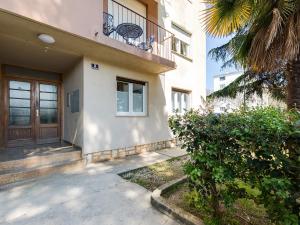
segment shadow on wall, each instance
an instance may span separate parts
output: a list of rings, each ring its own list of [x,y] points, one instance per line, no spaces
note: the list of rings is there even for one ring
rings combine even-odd
[[[85,109],[84,118],[84,146],[85,154],[106,150],[110,150],[138,145],[147,144],[171,139],[171,133],[168,126],[168,114],[166,104],[166,100],[164,92],[164,86],[163,76],[156,76],[154,79],[153,76],[150,83],[149,81],[148,112],[148,116],[144,117],[119,117],[115,116],[115,96],[111,96],[111,102],[114,103],[104,107],[113,107],[110,111],[113,115],[103,114],[101,116],[101,112],[95,113],[95,108],[91,109]]]
[[[76,118],[76,125],[74,130],[73,128],[74,132],[72,135],[71,143],[74,145],[83,147],[83,132],[82,132],[84,129],[82,121],[83,121],[83,114],[81,111],[79,117]]]

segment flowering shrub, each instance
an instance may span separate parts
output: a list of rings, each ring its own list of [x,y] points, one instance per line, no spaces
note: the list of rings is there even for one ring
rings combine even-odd
[[[218,115],[212,113],[204,114],[192,110],[183,115],[176,115],[170,118],[169,124],[172,131],[192,157],[185,167],[185,171],[189,178],[192,188],[198,192],[204,206],[209,206],[217,223],[222,223],[224,208],[230,208],[238,198],[252,198],[259,204],[263,204],[271,220],[278,224],[298,224],[299,218],[299,191],[299,185],[300,130],[295,125],[300,118],[300,114],[296,112],[287,112],[272,108],[259,108],[250,110]],[[237,181],[242,181],[259,190],[259,195],[252,196],[239,186]]]

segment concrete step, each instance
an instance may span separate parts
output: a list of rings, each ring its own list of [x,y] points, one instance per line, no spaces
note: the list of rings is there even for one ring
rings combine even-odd
[[[28,157],[23,159],[13,160],[8,161],[0,162],[0,174],[6,173],[5,172],[5,171],[10,170],[19,170],[17,169],[25,170],[41,166],[43,166],[68,161],[73,161],[80,160],[81,158],[81,151],[79,150],[75,150],[73,151],[59,152],[46,155],[41,155]]]
[[[59,173],[72,171],[79,170],[84,168],[84,164],[83,160],[79,159],[81,160],[67,160],[49,164],[41,165],[29,168],[13,168],[2,170],[0,174],[0,185],[3,185],[12,183],[25,180],[49,175],[55,173]]]

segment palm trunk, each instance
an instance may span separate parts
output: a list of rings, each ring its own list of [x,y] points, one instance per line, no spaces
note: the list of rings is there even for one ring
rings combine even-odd
[[[287,89],[287,105],[288,109],[292,109],[295,108],[299,110],[300,110],[300,54],[299,54],[296,60],[291,61],[288,63],[287,72],[287,78],[288,82]]]

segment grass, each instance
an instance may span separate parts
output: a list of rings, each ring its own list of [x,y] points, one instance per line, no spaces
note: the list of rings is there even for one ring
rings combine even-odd
[[[243,198],[237,200],[231,210],[225,210],[224,215],[224,224],[237,225],[272,225],[271,221],[268,219],[267,214],[265,208],[261,205],[257,205],[254,201],[250,199]],[[200,218],[208,225],[212,224],[213,219],[211,216],[211,212],[203,206],[202,206],[200,202],[200,198],[197,192],[190,190],[188,183],[184,183],[176,186],[168,192],[162,196],[170,203],[177,206],[194,215]],[[243,186],[252,196],[258,194],[258,190],[252,188],[248,185],[244,183],[239,181],[239,185]]]
[[[140,185],[151,191],[153,191],[160,186],[170,181],[180,178],[184,176],[183,167],[184,163],[188,160],[188,156],[183,156],[141,168],[120,174],[121,177],[132,182]],[[257,205],[252,199],[238,199],[235,203],[233,209],[226,211],[224,217],[226,221],[226,224],[235,225],[273,225],[267,217],[266,211],[263,206]],[[167,200],[167,201],[204,220],[205,224],[210,225],[212,224],[213,219],[210,215],[210,212],[205,209],[198,203],[199,197],[197,193],[190,190],[188,183],[185,183],[175,186],[162,196]],[[249,195],[256,197],[261,193],[256,189],[241,181],[237,180],[238,186],[245,189]]]

